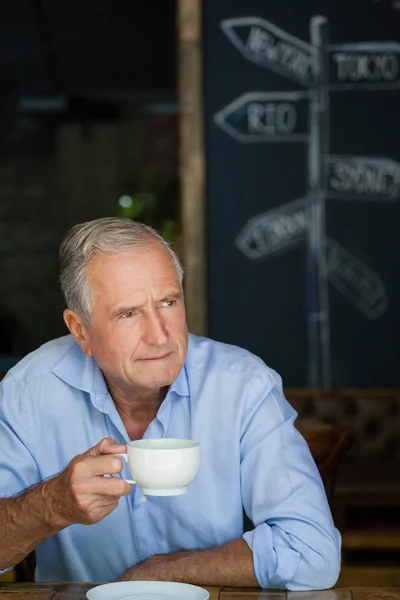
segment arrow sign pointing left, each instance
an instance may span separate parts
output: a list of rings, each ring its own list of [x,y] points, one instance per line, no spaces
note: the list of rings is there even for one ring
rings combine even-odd
[[[249,60],[298,82],[308,87],[313,86],[315,66],[316,50],[310,45],[298,38],[277,27],[273,24],[259,17],[245,17],[222,20],[221,28],[239,52]]]
[[[236,240],[237,247],[250,259],[257,259],[273,255],[289,249],[302,242],[306,239],[306,235],[308,228],[308,220],[306,208],[306,198],[302,198],[275,209],[272,209],[256,217],[250,219]]]
[[[233,138],[242,143],[261,142],[306,142],[308,138],[308,92],[253,92],[242,95],[214,115],[214,122]]]

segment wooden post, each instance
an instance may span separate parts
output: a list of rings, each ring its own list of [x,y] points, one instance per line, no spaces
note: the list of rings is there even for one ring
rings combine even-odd
[[[182,249],[185,272],[185,294],[189,331],[199,335],[205,335],[207,331],[206,271],[205,214],[205,169],[202,74],[202,0],[177,0],[178,12],[178,79],[180,158]]]

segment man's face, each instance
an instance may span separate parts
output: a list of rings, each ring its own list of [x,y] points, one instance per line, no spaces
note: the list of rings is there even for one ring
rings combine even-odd
[[[182,289],[172,261],[166,251],[157,243],[150,243],[140,248],[114,255],[99,254],[90,261],[86,274],[92,297],[92,321],[89,327],[83,326],[85,338],[81,345],[86,355],[94,357],[107,380],[134,392],[156,390],[169,385],[176,379],[185,361],[188,343],[188,335]]]

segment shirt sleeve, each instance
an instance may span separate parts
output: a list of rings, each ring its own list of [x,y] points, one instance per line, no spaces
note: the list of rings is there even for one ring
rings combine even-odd
[[[334,525],[323,484],[306,442],[294,425],[297,414],[284,397],[279,374],[266,369],[265,376],[255,378],[252,383],[252,391],[246,399],[246,411],[243,419],[241,442],[241,481],[243,506],[247,515],[256,527],[252,530],[242,536],[252,550],[255,573],[261,588],[280,588],[297,591],[330,588],[336,583],[340,570],[340,557],[341,537]]]
[[[26,388],[21,386],[10,374],[0,384],[0,499],[17,495],[26,489],[40,481],[38,468],[30,449],[32,419],[29,413],[29,400]],[[4,571],[0,570],[0,574],[10,570],[6,568]]]

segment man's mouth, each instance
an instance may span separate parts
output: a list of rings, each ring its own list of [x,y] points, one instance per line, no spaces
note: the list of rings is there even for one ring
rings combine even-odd
[[[151,357],[147,357],[139,359],[142,361],[155,361],[164,359],[168,357],[171,353],[172,352],[168,352],[168,353],[161,354],[157,356]]]

